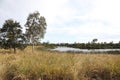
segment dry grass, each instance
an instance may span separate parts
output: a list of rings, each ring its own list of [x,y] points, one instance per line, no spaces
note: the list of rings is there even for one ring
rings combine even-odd
[[[120,55],[104,54],[73,54],[56,52],[44,51],[39,50],[35,50],[33,54],[30,46],[23,51],[18,51],[17,54],[0,54],[0,80],[120,80]]]

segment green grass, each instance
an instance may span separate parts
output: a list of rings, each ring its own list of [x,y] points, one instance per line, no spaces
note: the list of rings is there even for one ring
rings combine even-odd
[[[17,53],[16,54],[12,53],[14,54],[1,53],[0,56],[0,80],[94,80],[120,80],[120,55],[106,54],[74,54],[55,52],[48,51],[42,50],[37,47],[36,48],[33,54],[31,48],[32,47],[28,47],[23,51],[17,51]]]

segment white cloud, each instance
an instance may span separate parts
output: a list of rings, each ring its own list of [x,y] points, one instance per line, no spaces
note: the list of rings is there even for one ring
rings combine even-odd
[[[120,23],[119,25],[120,18],[119,13],[119,0],[91,0],[93,1],[87,0],[74,0],[75,4],[71,5],[70,2],[71,1],[66,1],[65,3],[61,5],[59,4],[60,7],[56,7],[55,12],[56,10],[56,16],[52,17],[54,16],[51,17],[52,21],[51,23],[53,26],[49,28],[48,32],[52,33],[53,34],[62,34],[64,33],[66,35],[76,36],[80,37],[80,36],[84,37],[82,35],[86,35],[85,37],[88,37],[88,40],[91,36],[92,38],[96,37],[100,38],[103,42],[104,40],[108,41],[112,41],[112,40],[116,41],[116,39],[119,40],[119,38],[115,37],[113,39],[113,36],[120,35],[119,32],[120,31],[119,29]],[[74,19],[78,21],[82,21],[85,23],[83,24],[77,23],[77,25],[73,25],[73,23],[70,23],[69,22],[74,21]],[[66,25],[67,21],[70,24],[69,25],[69,26]],[[54,24],[56,25],[53,25]]]
[[[102,20],[107,21],[114,24],[118,24],[120,20],[120,14],[119,16],[120,12],[119,10],[120,6],[119,3],[120,5],[120,1],[118,0],[97,0],[96,4],[95,2],[95,6],[93,10],[94,11],[90,11],[92,12],[85,16],[87,18],[85,19],[89,19]]]
[[[65,38],[70,38],[69,36],[74,36],[78,37],[80,36],[84,37],[84,39],[88,41],[89,39],[90,38],[97,37],[101,39],[103,39],[107,41],[108,39],[111,40],[115,40],[115,41],[120,39],[118,35],[120,35],[120,27],[119,29],[120,23],[120,9],[119,11],[120,5],[120,1],[118,0],[11,0],[3,0],[1,4],[0,2],[0,15],[1,13],[0,23],[1,27],[4,21],[5,20],[9,18],[13,18],[18,21],[24,26],[26,19],[29,13],[34,11],[37,10],[39,11],[41,15],[46,17],[47,24],[48,26],[46,35],[50,37],[51,37],[49,41],[56,41],[51,39],[53,35],[58,36],[55,34],[61,34],[61,35],[65,34],[67,37]],[[68,39],[66,39],[59,35],[60,38],[66,41]],[[79,38],[76,38],[76,42],[77,40]],[[114,36],[114,39],[113,38]]]

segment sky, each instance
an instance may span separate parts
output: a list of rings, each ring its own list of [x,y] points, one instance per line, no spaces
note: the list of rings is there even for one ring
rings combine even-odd
[[[46,35],[45,33],[44,39],[40,40],[43,42],[59,43],[72,43],[77,42],[84,43],[92,41],[95,38],[97,38],[99,42],[111,42],[111,41],[115,42],[119,42],[120,40],[120,0],[0,0],[0,24],[1,28],[6,19],[11,19],[11,18],[17,21],[22,25],[23,29],[24,32],[25,30],[24,25],[29,14],[29,13],[33,13],[35,11],[39,11],[41,16],[43,16],[46,18],[47,26]]]

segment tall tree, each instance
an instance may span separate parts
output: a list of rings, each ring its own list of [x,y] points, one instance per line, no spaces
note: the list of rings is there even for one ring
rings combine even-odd
[[[47,26],[45,18],[42,16],[40,16],[40,14],[37,10],[36,12],[30,13],[27,19],[27,21],[25,25],[26,29],[26,32],[25,32],[28,42],[32,44],[32,52],[34,49],[34,44],[38,43],[42,37],[43,39],[44,37],[44,35],[46,31],[46,26]]]
[[[2,47],[6,49],[7,48],[13,48],[14,49],[14,53],[16,53],[16,48],[22,49],[23,45],[24,41],[25,43],[25,38],[23,34],[22,33],[22,28],[19,23],[20,22],[14,21],[11,19],[7,19],[9,20],[6,20],[4,24],[3,23],[3,27],[0,29],[0,35],[1,33],[0,38],[1,36],[0,40],[2,41],[1,44],[2,42]]]

